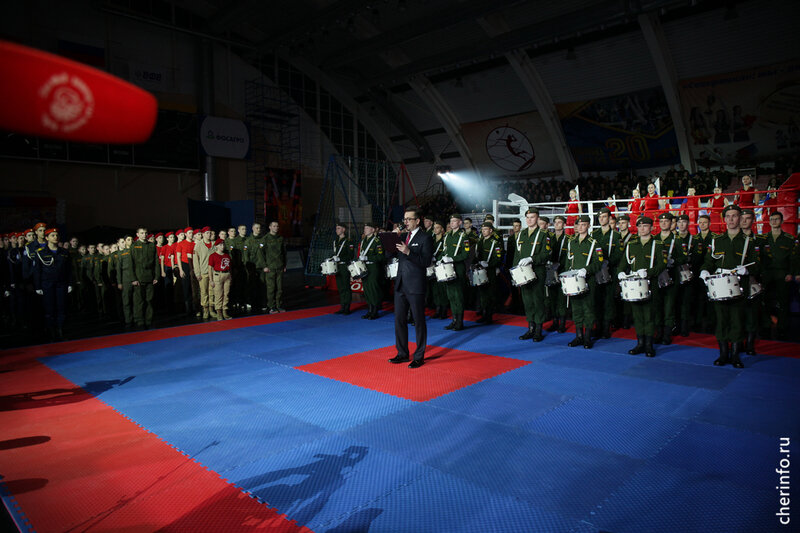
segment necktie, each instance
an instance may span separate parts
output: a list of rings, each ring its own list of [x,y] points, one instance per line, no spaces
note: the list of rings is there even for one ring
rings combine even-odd
[[[405,242],[405,244],[408,245],[411,237],[411,233],[408,233]]]

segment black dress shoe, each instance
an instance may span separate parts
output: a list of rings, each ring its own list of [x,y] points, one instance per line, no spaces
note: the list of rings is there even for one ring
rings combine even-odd
[[[424,363],[424,360],[413,360],[408,366],[409,368],[414,369],[421,367]]]
[[[403,357],[399,355],[395,356],[395,357],[388,359],[389,362],[395,364],[406,362],[410,361],[409,357]]]

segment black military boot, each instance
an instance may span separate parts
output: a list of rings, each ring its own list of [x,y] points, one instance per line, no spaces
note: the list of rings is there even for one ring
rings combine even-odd
[[[623,317],[622,328],[625,329],[630,329],[632,320],[632,317],[629,315],[624,315]]]
[[[484,324],[486,321],[487,317],[487,313],[480,309],[479,308],[476,312],[477,315],[481,317],[476,320],[477,323]]]
[[[632,355],[637,355],[643,353],[645,350],[645,337],[637,335],[637,345],[633,348],[627,352]]]
[[[534,333],[532,337],[533,342],[541,342],[544,338],[542,334],[542,324],[535,324]]]
[[[457,320],[457,315],[454,311],[453,313],[452,320],[450,324],[449,324],[443,329],[452,330],[455,328]]]
[[[558,317],[554,317],[552,321],[552,324],[545,330],[548,332],[554,332],[558,331],[559,327],[559,319]]]
[[[591,349],[593,345],[592,338],[592,337],[589,330],[588,332],[584,326],[583,343],[583,347],[586,349]]]
[[[653,343],[654,339],[652,336],[645,336],[645,353],[646,357],[655,357],[656,353]]]
[[[442,307],[441,309],[439,318],[445,320],[448,318],[448,308],[446,307]]]
[[[576,336],[573,340],[568,343],[568,346],[575,347],[584,344],[583,334],[584,335],[585,328],[583,328],[576,326]]]
[[[558,332],[561,333],[565,333],[566,331],[566,317],[560,317],[559,319],[559,323]]]
[[[378,305],[374,305],[376,306],[372,306],[371,316],[367,319],[371,320],[374,320],[378,318],[379,318],[379,310],[380,306]]]
[[[532,323],[528,323],[528,328],[527,332],[520,336],[519,337],[520,340],[526,340],[530,339],[534,336],[535,330],[534,326]]]
[[[664,325],[662,335],[661,344],[668,345],[672,344],[671,343],[671,327]]]
[[[605,322],[607,323],[604,323],[602,334],[602,338],[606,339],[610,339],[611,337],[611,325],[609,322]]]
[[[458,313],[455,320],[455,326],[451,329],[454,331],[459,331],[463,330],[463,311],[459,313]]]
[[[727,341],[718,341],[720,356],[712,363],[716,366],[723,366],[729,363],[729,347]]]
[[[345,306],[341,305],[339,310],[336,311],[332,314],[343,314],[344,312],[344,307]]]
[[[746,355],[756,355],[755,345],[756,337],[756,332],[751,332],[747,334],[746,347]]]
[[[740,343],[738,342],[731,343],[730,356],[731,362],[733,367],[739,369],[743,369],[744,367],[743,363],[742,363],[739,355],[740,349]]]
[[[493,322],[493,312],[491,311],[487,311],[483,318],[483,324],[486,325],[491,325]]]
[[[372,305],[369,305],[368,303],[367,309],[367,313],[361,316],[363,317],[360,318],[365,319],[371,319],[372,311]]]
[[[689,321],[687,320],[682,320],[681,322],[680,335],[683,337],[688,337],[689,335]]]
[[[347,306],[343,306],[341,312],[342,315],[347,315],[351,314],[350,308],[349,305],[345,305]]]

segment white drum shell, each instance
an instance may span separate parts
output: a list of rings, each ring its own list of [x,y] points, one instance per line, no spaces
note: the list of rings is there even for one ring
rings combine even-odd
[[[329,258],[321,263],[321,270],[323,275],[333,275],[337,274],[338,268],[337,263],[333,259]]]
[[[589,288],[585,277],[578,275],[577,271],[568,271],[559,275],[559,280],[560,278],[563,293],[568,296],[576,296],[588,292]]]
[[[367,274],[367,270],[366,263],[360,260],[357,260],[352,262],[348,265],[348,269],[353,279],[358,279],[365,276]]]
[[[624,301],[631,302],[637,302],[648,301],[651,297],[651,293],[649,285],[649,280],[641,278],[637,275],[634,275],[620,280],[621,296]]]
[[[513,285],[519,287],[527,284],[536,280],[536,275],[533,269],[532,265],[517,265],[510,270]]]
[[[678,270],[678,274],[679,284],[683,285],[684,284],[690,282],[695,277],[691,269],[688,265],[682,265]]]
[[[432,265],[426,268],[426,275],[428,278],[432,278],[436,276],[435,268],[436,267]]]
[[[763,289],[762,285],[758,282],[751,279],[749,286],[749,294],[748,299],[754,299],[762,293]]]
[[[712,275],[706,279],[706,283],[708,291],[708,298],[712,301],[725,301],[740,298],[744,295],[737,275],[732,273],[721,273]]]
[[[473,268],[471,274],[472,286],[480,286],[488,284],[489,279],[487,270],[483,268]]]
[[[456,279],[456,274],[455,269],[453,263],[441,263],[435,266],[435,274],[438,282],[446,282],[451,281]]]

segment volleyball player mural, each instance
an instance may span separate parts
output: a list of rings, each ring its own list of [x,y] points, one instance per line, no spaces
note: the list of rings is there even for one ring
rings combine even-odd
[[[486,137],[486,150],[491,160],[501,168],[508,171],[523,171],[529,169],[536,159],[533,147],[530,141],[524,133],[507,125],[493,129]]]

